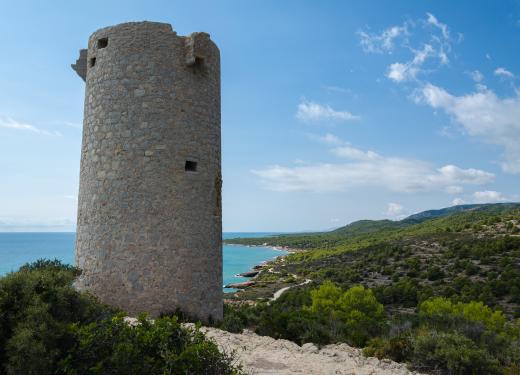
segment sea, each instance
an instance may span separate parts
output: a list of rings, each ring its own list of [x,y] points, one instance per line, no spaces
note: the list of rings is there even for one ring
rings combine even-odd
[[[16,271],[22,265],[41,259],[57,259],[67,264],[74,264],[75,233],[71,232],[56,233],[42,232],[27,233],[17,232],[10,233],[0,233],[0,276],[12,271]],[[253,266],[288,253],[268,247],[250,247],[238,245],[223,245],[223,276],[224,286],[230,283],[246,281],[248,279],[237,275],[250,270]],[[253,233],[237,232],[224,232],[222,238],[246,238],[270,236],[278,233],[257,232]],[[226,292],[231,292],[235,289],[222,288]]]

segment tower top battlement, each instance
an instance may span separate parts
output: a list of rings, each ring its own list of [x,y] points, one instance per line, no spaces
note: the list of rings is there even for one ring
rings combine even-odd
[[[156,37],[161,40],[166,36],[164,35],[183,40],[186,46],[185,57],[186,65],[190,66],[196,64],[199,59],[203,59],[213,52],[205,51],[206,49],[218,50],[215,44],[211,41],[210,34],[203,32],[194,32],[187,36],[179,36],[173,29],[171,24],[157,22],[143,21],[141,22],[131,22],[123,23],[99,29],[90,35],[88,42],[88,48],[80,50],[80,55],[75,64],[71,64],[72,69],[85,81],[88,67],[92,60],[88,60],[90,54],[90,59],[95,58],[97,61],[97,53],[103,54],[102,50],[108,47],[109,43],[112,49],[125,48],[133,48],[135,53],[142,53],[146,50],[157,46],[153,39]]]

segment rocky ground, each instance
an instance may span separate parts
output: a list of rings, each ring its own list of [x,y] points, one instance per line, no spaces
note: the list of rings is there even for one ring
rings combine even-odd
[[[388,360],[380,360],[376,358],[363,356],[360,349],[353,348],[345,344],[329,345],[319,349],[312,344],[306,344],[301,347],[294,343],[286,340],[277,340],[270,337],[260,336],[246,330],[241,334],[235,334],[213,328],[203,328],[209,338],[213,339],[221,349],[227,352],[235,352],[238,360],[248,373],[257,375],[272,374],[319,374],[326,375],[330,374],[353,375],[399,375],[418,374],[407,369],[405,365]]]

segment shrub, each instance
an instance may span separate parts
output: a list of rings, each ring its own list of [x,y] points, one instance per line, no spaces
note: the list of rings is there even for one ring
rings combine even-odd
[[[439,266],[435,266],[431,268],[430,268],[427,273],[427,278],[431,281],[439,280],[443,278],[445,275],[441,268],[437,267]]]
[[[0,361],[8,374],[50,374],[64,354],[62,349],[69,345],[72,339],[68,329],[69,324],[77,322],[85,324],[107,317],[115,311],[98,303],[89,295],[77,293],[72,286],[73,279],[79,274],[79,270],[73,267],[63,265],[57,261],[40,261],[24,266],[17,272],[11,273],[0,279]]]
[[[501,373],[498,360],[494,358],[485,350],[478,347],[473,341],[458,333],[439,333],[435,331],[429,331],[425,333],[417,336],[414,341],[414,351],[412,357],[412,364],[417,369],[443,373],[456,374],[492,375]]]
[[[363,354],[367,356],[374,356],[380,359],[385,358],[389,358],[395,361],[400,362],[408,360],[413,350],[412,343],[409,336],[398,336],[389,339],[378,337],[371,339],[363,350]]]
[[[219,322],[217,326],[221,329],[234,333],[241,333],[246,326],[247,318],[241,312],[239,309],[236,309],[228,305],[224,305],[224,316],[221,322]]]
[[[205,338],[198,328],[190,329],[183,328],[178,322],[176,317],[163,317],[151,322],[144,316],[140,317],[137,324],[131,326],[123,320],[123,315],[82,326],[78,325],[71,325],[71,331],[74,336],[75,345],[70,351],[68,355],[62,362],[63,373],[69,375],[103,374],[110,375],[145,374],[232,374],[237,373],[230,364],[232,357],[220,353],[216,345]]]
[[[0,373],[10,375],[40,375],[123,374],[161,374],[172,373],[195,374],[236,374],[239,370],[232,366],[232,357],[219,353],[215,345],[205,339],[199,330],[188,330],[181,327],[175,318],[160,318],[153,324],[141,318],[139,326],[131,327],[123,322],[122,315],[116,315],[116,310],[102,304],[90,295],[77,292],[71,284],[81,271],[73,267],[64,265],[57,261],[46,261],[42,260],[22,267],[18,272],[11,273],[0,279]]]
[[[421,318],[425,321],[435,324],[439,324],[444,327],[449,326],[461,320],[465,320],[476,323],[480,323],[488,329],[498,333],[504,331],[506,322],[506,318],[500,310],[494,311],[490,308],[482,303],[473,301],[468,303],[459,302],[455,303],[443,297],[439,297],[427,300],[420,304],[419,310]]]
[[[384,316],[384,312],[383,305],[378,302],[370,289],[366,289],[362,286],[355,286],[343,292],[341,289],[330,282],[325,282],[317,289],[311,291],[312,304],[309,310],[318,315],[327,316],[333,321],[337,319],[346,325],[346,336],[356,345],[362,346],[369,338],[378,334],[381,329]]]

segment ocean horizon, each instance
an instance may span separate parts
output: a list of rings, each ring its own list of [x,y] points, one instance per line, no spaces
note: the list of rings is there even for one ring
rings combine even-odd
[[[22,265],[41,259],[57,259],[66,264],[74,264],[74,254],[75,232],[0,232],[0,277],[10,272],[15,271]],[[223,245],[223,285],[236,282],[241,282],[248,279],[236,275],[250,270],[255,265],[273,259],[278,256],[287,254],[287,252],[269,247],[250,247],[239,245]],[[245,238],[260,237],[278,234],[273,232],[223,232],[223,239],[240,237]],[[234,290],[222,288],[226,293]]]

